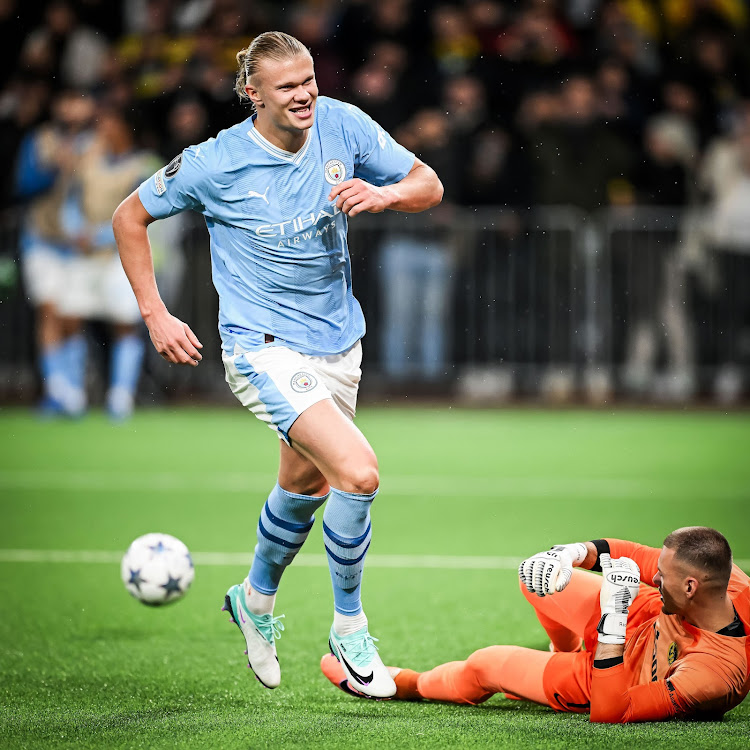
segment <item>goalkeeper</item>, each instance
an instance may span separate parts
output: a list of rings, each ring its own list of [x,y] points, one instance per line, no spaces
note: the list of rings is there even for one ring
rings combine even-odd
[[[626,541],[611,539],[557,546],[524,560],[519,569],[522,595],[531,603],[551,642],[548,652],[500,644],[477,651],[466,660],[447,663],[421,674],[408,669],[389,668],[397,686],[396,699],[409,700],[427,699],[475,705],[497,693],[546,705],[558,711],[589,713],[592,722],[620,723],[681,718],[717,719],[741,702],[750,690],[750,578],[732,563],[731,549],[723,535],[707,527],[686,527],[668,535],[661,550]],[[354,695],[337,661],[328,654],[321,661],[322,670],[332,683]],[[587,570],[601,571],[601,578]]]

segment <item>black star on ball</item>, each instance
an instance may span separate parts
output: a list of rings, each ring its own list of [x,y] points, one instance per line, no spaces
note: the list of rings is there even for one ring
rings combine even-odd
[[[130,569],[130,577],[128,583],[134,586],[140,593],[140,584],[146,580],[140,576],[141,571],[139,568],[138,570]]]
[[[167,551],[167,547],[163,543],[160,539],[156,545],[150,546],[150,548],[154,554],[160,554]]]
[[[161,586],[166,592],[167,596],[174,593],[180,593],[181,590],[179,585],[181,578],[172,578],[170,575],[167,582]]]

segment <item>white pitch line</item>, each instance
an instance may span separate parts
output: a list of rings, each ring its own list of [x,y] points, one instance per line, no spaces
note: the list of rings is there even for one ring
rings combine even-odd
[[[703,482],[685,479],[597,477],[571,477],[539,476],[515,477],[441,476],[432,475],[383,475],[382,492],[404,496],[451,497],[554,497],[562,493],[591,498],[625,498],[657,496],[663,491],[686,487],[693,488],[705,486],[705,492],[713,499],[734,499],[747,496],[740,482],[729,481],[722,483],[714,479]],[[130,492],[182,492],[266,493],[276,478],[271,474],[252,473],[184,472],[168,472],[24,471],[0,470],[0,492],[36,490],[91,492],[125,491]]]
[[[396,555],[373,555],[368,556],[367,566],[373,568],[473,569],[477,570],[500,569],[516,569],[523,558],[478,556]],[[88,563],[119,564],[125,552],[94,550],[45,550],[23,549],[0,549],[0,563]],[[252,560],[252,553],[244,553],[196,552],[192,556],[196,566],[249,566]],[[293,565],[304,567],[328,567],[326,555],[306,554],[298,554]]]
[[[516,570],[523,557],[426,555],[381,555],[373,554],[368,556],[366,564],[368,568],[377,568],[463,570]],[[44,550],[22,549],[0,549],[0,563],[82,563],[119,564],[125,552],[94,550]],[[249,566],[252,560],[252,553],[197,552],[192,555],[194,561],[197,566]],[[299,567],[328,567],[326,555],[298,554],[293,564]],[[744,570],[750,570],[750,559],[734,560],[738,566]]]

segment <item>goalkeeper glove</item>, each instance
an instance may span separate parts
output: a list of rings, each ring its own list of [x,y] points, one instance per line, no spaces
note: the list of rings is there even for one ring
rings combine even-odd
[[[587,556],[587,547],[583,542],[565,545],[557,545],[548,550],[539,553],[523,561],[519,567],[519,576],[529,592],[542,596],[549,595],[563,590],[568,584],[572,577],[572,568],[581,564]]]
[[[601,618],[597,628],[598,634],[598,642],[606,644],[624,644],[626,639],[626,630],[629,607],[639,592],[640,582],[640,571],[638,565],[632,560],[626,557],[612,559],[608,553],[602,553],[599,558],[603,576],[600,594]]]

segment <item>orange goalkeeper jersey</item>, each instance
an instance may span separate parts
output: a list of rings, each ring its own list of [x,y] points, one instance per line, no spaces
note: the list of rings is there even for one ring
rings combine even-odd
[[[661,598],[653,583],[661,550],[617,539],[608,539],[612,559],[625,556],[634,560],[640,568],[643,585],[631,608],[623,663],[606,669],[594,669],[591,684],[591,721],[618,722],[658,720],[679,716],[702,718],[718,718],[741,702],[750,690],[750,577],[734,565],[727,591],[744,629],[745,636],[723,635],[694,627],[678,615],[668,615],[661,612]],[[596,625],[599,615],[597,611],[588,624],[586,630],[586,648],[593,652],[597,641]]]

